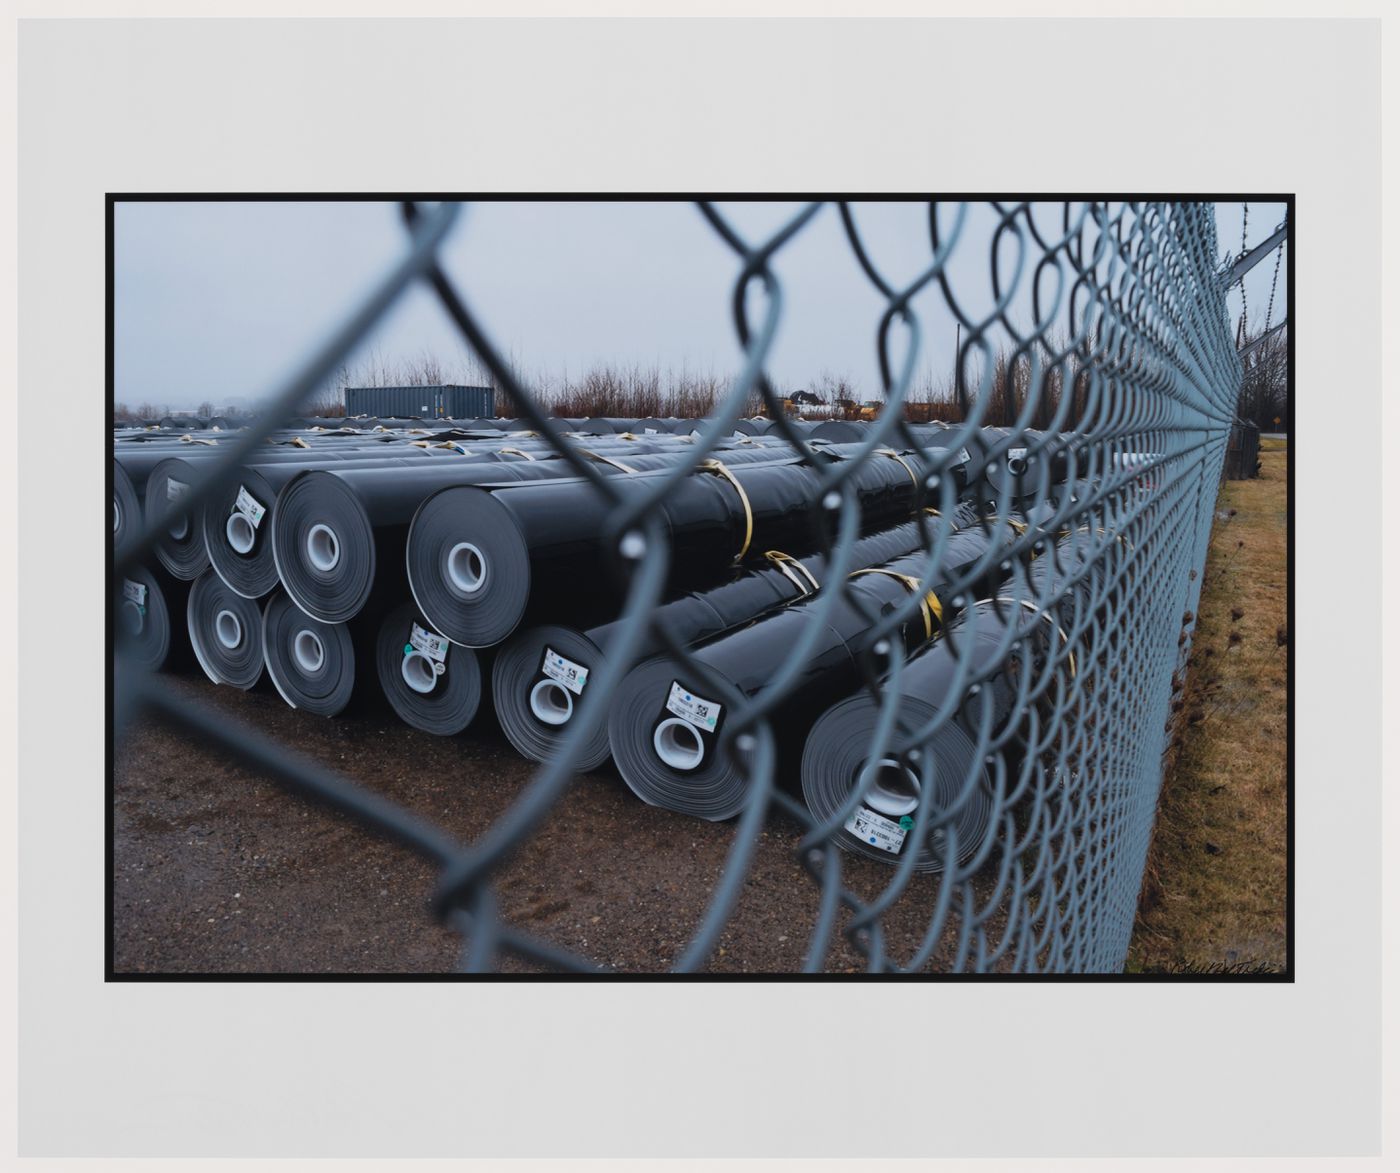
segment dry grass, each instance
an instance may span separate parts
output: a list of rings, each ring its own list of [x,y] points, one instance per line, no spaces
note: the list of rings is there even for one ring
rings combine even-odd
[[[1179,720],[1174,764],[1164,786],[1143,899],[1129,957],[1128,971],[1180,970],[1211,966],[1284,968],[1286,961],[1287,779],[1287,444],[1282,441],[1263,441],[1259,479],[1227,482],[1221,496],[1202,592],[1199,624]]]

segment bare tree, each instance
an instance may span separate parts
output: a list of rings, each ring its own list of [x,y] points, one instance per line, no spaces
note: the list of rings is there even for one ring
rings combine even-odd
[[[1289,413],[1288,384],[1288,332],[1286,328],[1258,343],[1242,360],[1243,372],[1238,412],[1240,418],[1254,423],[1266,432],[1288,427]]]

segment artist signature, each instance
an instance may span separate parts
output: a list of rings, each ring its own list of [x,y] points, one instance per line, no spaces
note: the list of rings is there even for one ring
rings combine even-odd
[[[1171,962],[1144,968],[1141,972],[1146,973],[1184,975],[1222,975],[1245,976],[1276,975],[1284,973],[1283,968],[1275,964],[1256,960],[1239,960],[1204,963],[1190,962]]]

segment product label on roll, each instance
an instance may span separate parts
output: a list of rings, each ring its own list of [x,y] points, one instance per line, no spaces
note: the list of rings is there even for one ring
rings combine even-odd
[[[428,631],[413,622],[411,629],[409,649],[422,653],[434,662],[435,672],[440,675],[445,671],[445,662],[450,644],[444,637]]]
[[[644,429],[644,434],[658,434],[658,429],[648,427]]]
[[[178,501],[188,491],[189,485],[173,478],[167,478],[167,500],[171,502]]]
[[[703,730],[714,731],[722,709],[719,703],[705,700],[687,691],[677,682],[672,683],[666,707],[668,711]]]
[[[542,667],[544,674],[577,695],[581,694],[588,678],[588,669],[559,655],[550,648],[546,647]]]
[[[1028,449],[1023,446],[1018,448],[1013,448],[1008,450],[1007,457],[1012,460],[1019,459],[1025,459]]]
[[[965,464],[969,462],[970,458],[970,452],[964,447],[960,449],[958,456],[958,464]]]
[[[128,579],[124,579],[123,588],[123,594],[125,599],[134,603],[139,607],[144,608],[146,603],[147,589],[145,585]]]
[[[265,507],[258,502],[247,490],[244,486],[240,485],[234,511],[243,514],[254,528],[258,527],[266,511]]]
[[[893,854],[900,852],[907,833],[906,827],[862,806],[854,812],[845,824],[845,829],[866,843]]]

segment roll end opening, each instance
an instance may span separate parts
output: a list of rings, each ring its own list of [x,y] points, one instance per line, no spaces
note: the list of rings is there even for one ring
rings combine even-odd
[[[661,722],[654,731],[653,744],[658,757],[668,766],[676,770],[687,771],[695,769],[703,762],[705,755],[705,746],[698,729],[688,721],[673,717]]]

